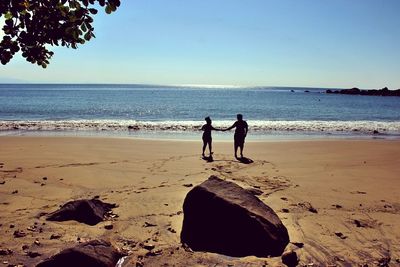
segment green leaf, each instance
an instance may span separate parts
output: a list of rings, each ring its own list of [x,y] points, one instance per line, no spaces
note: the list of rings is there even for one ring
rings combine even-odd
[[[105,11],[107,14],[111,14],[112,12],[112,7],[109,5],[107,5],[105,9]]]
[[[89,11],[89,12],[94,15],[97,14],[98,10],[97,12],[97,9],[93,8],[91,8],[87,10]]]
[[[82,31],[85,32],[87,31],[87,28],[85,23],[82,23],[81,28]]]
[[[9,20],[13,18],[13,16],[11,12],[7,12],[7,14],[6,12],[4,16],[6,20]]]
[[[89,31],[84,35],[84,39],[87,41],[89,41],[91,39],[92,35],[93,34]]]

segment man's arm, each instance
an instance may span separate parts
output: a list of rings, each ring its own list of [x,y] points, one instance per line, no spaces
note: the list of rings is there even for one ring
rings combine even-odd
[[[236,127],[236,121],[232,126],[228,128],[223,130],[223,131],[227,131],[232,129]]]

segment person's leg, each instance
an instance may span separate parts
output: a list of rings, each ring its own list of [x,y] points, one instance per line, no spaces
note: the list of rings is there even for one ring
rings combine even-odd
[[[207,143],[209,144],[209,148],[210,156],[213,154],[212,149],[212,140],[211,140]]]
[[[235,158],[238,158],[237,155],[238,144],[235,142],[234,146],[234,150]]]
[[[207,143],[204,139],[203,141],[202,155],[204,158],[205,154],[204,155],[206,147],[207,145]]]
[[[243,152],[244,144],[242,144],[238,147],[240,148],[240,153],[242,159],[243,157]]]

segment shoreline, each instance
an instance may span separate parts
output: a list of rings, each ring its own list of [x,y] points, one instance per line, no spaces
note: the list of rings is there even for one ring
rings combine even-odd
[[[57,130],[44,130],[34,131],[30,130],[6,131],[0,131],[0,137],[48,137],[95,138],[120,138],[138,140],[154,140],[177,141],[201,141],[201,136],[202,132],[169,132],[165,131],[161,132],[153,131],[137,131],[133,132],[125,131],[91,131],[79,130],[75,131]],[[294,141],[321,140],[400,140],[400,134],[396,134],[372,133],[368,134],[364,133],[309,133],[299,132],[277,132],[271,133],[249,132],[245,143],[252,142]],[[229,142],[233,141],[234,131],[223,133],[218,132],[213,133],[213,142]]]
[[[146,266],[159,266],[163,264],[192,266],[200,263],[207,265],[261,266],[266,263],[273,266],[281,265],[280,257],[258,258],[254,257],[234,258],[212,253],[186,251],[181,246],[179,236],[183,220],[182,207],[183,201],[188,191],[212,175],[231,181],[245,188],[255,188],[264,192],[258,197],[274,210],[287,228],[291,242],[302,243],[304,247],[295,249],[302,264],[347,266],[361,264],[376,264],[380,261],[390,258],[393,264],[400,260],[400,198],[398,194],[400,166],[400,140],[320,140],[247,142],[245,148],[244,155],[253,160],[252,164],[243,164],[233,158],[232,143],[216,141],[214,145],[214,162],[207,162],[201,159],[201,140],[190,141],[141,140],[132,138],[54,137],[41,137],[1,136],[0,141],[0,205],[2,209],[0,220],[0,249],[10,249],[14,253],[0,256],[0,260],[13,264],[23,264],[31,266],[65,248],[90,240],[99,238],[111,241],[114,245],[129,252],[126,266],[133,266],[141,259]],[[112,211],[119,216],[90,227],[75,221],[51,222],[39,214],[52,212],[66,201],[96,197],[103,201],[119,205]],[[147,251],[142,247],[148,241],[162,252],[155,256],[146,256]],[[17,239],[13,235],[16,230],[24,231],[27,235]],[[36,258],[28,256],[28,251],[40,253]],[[113,226],[110,231],[105,228],[109,223]],[[56,239],[51,239],[52,234],[61,236]],[[317,212],[309,212],[310,205]]]

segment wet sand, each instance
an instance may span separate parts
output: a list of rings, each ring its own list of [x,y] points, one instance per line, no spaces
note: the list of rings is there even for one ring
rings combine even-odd
[[[295,243],[302,243],[304,247],[296,249],[301,265],[313,263],[317,266],[344,266],[362,264],[375,266],[390,261],[389,266],[400,265],[400,141],[386,140],[323,140],[250,142],[246,144],[245,155],[254,162],[245,165],[233,158],[233,145],[229,142],[214,142],[214,162],[207,162],[201,159],[201,141],[165,141],[111,138],[57,137],[0,137],[0,255],[0,262],[32,266],[62,249],[80,242],[98,238],[109,240],[119,248],[130,253],[126,266],[135,266],[138,260],[146,266],[228,266],[261,266],[266,263],[273,266],[282,264],[280,258],[259,258],[253,257],[235,258],[209,253],[187,251],[181,247],[179,236],[183,217],[182,206],[185,195],[194,186],[204,181],[211,175],[233,181],[246,188],[257,188],[264,192],[259,198],[274,209],[289,231],[290,240]],[[75,221],[55,222],[46,221],[42,213],[52,212],[67,201],[96,196],[106,202],[115,203],[119,206],[113,212],[119,216],[93,226],[89,226]],[[147,251],[142,244],[154,245],[154,255],[146,256]],[[13,236],[18,229],[27,235],[20,237]],[[104,229],[109,224],[113,225],[112,229]]]

